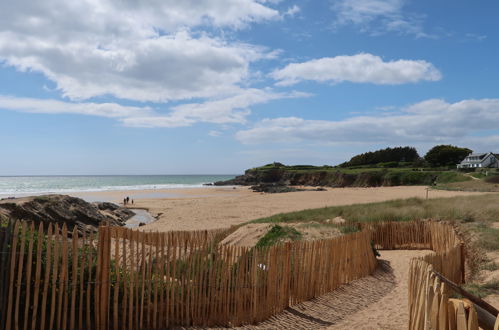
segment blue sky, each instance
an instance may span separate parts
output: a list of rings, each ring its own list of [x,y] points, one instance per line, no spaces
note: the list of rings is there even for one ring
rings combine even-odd
[[[151,1],[84,0],[77,2],[58,0],[39,2],[20,0],[1,2],[0,7],[0,138],[3,142],[0,161],[0,175],[47,174],[216,174],[239,173],[247,168],[275,161],[291,164],[338,164],[358,153],[390,146],[414,145],[422,155],[432,146],[443,143],[468,147],[476,151],[499,151],[499,53],[499,3],[495,1],[477,1],[341,0],[227,0]]]

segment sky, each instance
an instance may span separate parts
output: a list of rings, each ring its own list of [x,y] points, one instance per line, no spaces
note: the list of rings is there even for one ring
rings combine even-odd
[[[473,1],[385,0],[143,0],[53,0],[43,1],[17,0],[0,2],[0,140],[0,175],[193,174],[238,174],[248,168],[276,161],[288,164],[336,165],[359,153],[386,147],[414,145],[422,156],[435,144],[449,144],[467,147],[477,152],[499,152],[499,2],[492,0]]]

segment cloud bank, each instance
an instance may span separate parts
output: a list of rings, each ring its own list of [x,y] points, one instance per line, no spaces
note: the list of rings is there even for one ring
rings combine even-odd
[[[468,140],[478,142],[489,138],[476,136],[480,132],[496,129],[499,125],[499,99],[471,99],[453,103],[449,103],[440,99],[431,99],[403,108],[399,112],[376,116],[358,116],[339,121],[311,120],[295,117],[288,117],[262,120],[251,128],[237,132],[235,137],[241,142],[247,144],[256,144],[272,142],[304,142],[328,144],[362,143],[369,144],[439,143]]]
[[[279,13],[264,2],[253,0],[199,0],[175,1],[171,0],[139,2],[130,0],[70,1],[57,0],[37,2],[20,0],[0,2],[0,61],[19,70],[40,72],[55,83],[64,96],[74,100],[82,100],[98,96],[110,95],[121,99],[160,102],[201,97],[210,97],[232,93],[248,77],[250,63],[273,55],[267,50],[258,46],[236,42],[229,42],[214,36],[210,36],[203,31],[215,28],[240,29],[252,23],[282,18]]]
[[[412,83],[420,81],[436,81],[440,80],[442,76],[438,69],[434,67],[431,63],[421,60],[406,60],[384,61],[381,57],[370,54],[364,53],[350,56],[341,56],[322,58],[300,63],[292,63],[281,69],[272,72],[271,77],[278,81],[276,85],[286,86],[295,84],[305,80],[336,83],[345,82],[383,84],[393,85],[407,83]]]

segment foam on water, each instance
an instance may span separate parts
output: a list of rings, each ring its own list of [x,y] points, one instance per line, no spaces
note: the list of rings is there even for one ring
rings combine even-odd
[[[13,196],[17,197],[52,193],[63,194],[79,192],[111,191],[128,190],[145,190],[168,189],[191,188],[203,187],[204,184],[222,180],[226,180],[235,177],[232,175],[157,175],[151,176],[48,176],[0,177],[0,197]]]

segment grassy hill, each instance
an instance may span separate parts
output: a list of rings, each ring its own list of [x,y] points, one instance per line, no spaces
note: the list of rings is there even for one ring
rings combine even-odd
[[[272,183],[288,185],[320,186],[337,187],[364,187],[387,186],[410,185],[426,185],[443,184],[468,181],[473,180],[470,176],[455,171],[427,168],[416,168],[407,166],[401,167],[386,167],[384,163],[377,166],[340,167],[326,166],[299,165],[289,166],[278,163],[273,163],[247,170],[244,175],[239,176],[232,180],[215,183],[218,185],[256,185],[264,183]]]

